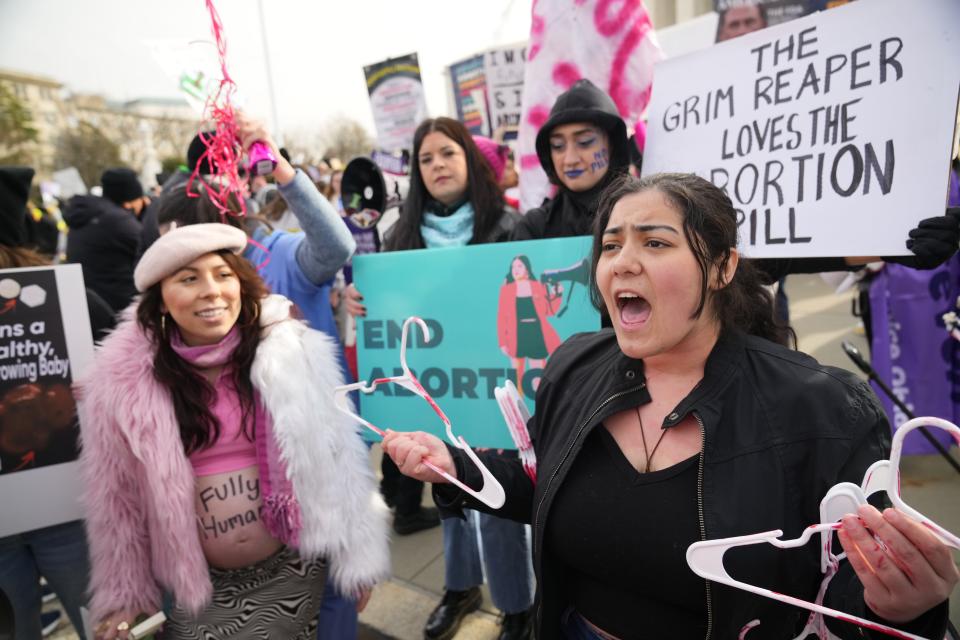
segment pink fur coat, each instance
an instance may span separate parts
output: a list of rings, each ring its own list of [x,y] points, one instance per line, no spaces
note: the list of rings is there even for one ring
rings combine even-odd
[[[98,348],[96,360],[77,384],[82,443],[81,460],[91,560],[91,612],[95,621],[118,609],[133,609],[151,613],[160,609],[162,589],[172,593],[177,603],[193,612],[200,612],[210,600],[212,589],[195,519],[194,473],[182,446],[169,392],[154,379],[152,371],[153,347],[136,323],[132,306],[117,329]],[[335,410],[332,391],[342,380],[332,339],[289,317],[290,301],[275,294],[264,300],[260,316],[264,332],[252,368],[251,379],[271,416],[274,437],[303,515],[298,550],[305,557],[327,557],[331,578],[342,593],[354,593],[390,575],[386,508],[379,496],[363,442],[349,421]]]

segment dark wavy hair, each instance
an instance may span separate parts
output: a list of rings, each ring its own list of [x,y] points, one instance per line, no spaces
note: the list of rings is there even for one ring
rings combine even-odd
[[[602,314],[608,313],[594,277],[603,245],[603,233],[606,229],[614,206],[624,197],[650,190],[659,191],[681,216],[684,236],[698,264],[700,273],[700,300],[691,318],[700,318],[708,302],[723,330],[736,329],[785,345],[795,343],[794,332],[775,318],[773,296],[762,284],[758,271],[750,259],[740,257],[734,276],[723,287],[710,291],[709,278],[714,267],[722,275],[725,271],[733,250],[738,244],[736,213],[727,194],[708,181],[693,174],[661,173],[639,179],[627,175],[618,177],[603,193],[594,223],[591,275],[591,301]]]
[[[199,372],[173,350],[170,341],[171,332],[177,329],[172,317],[168,316],[165,323],[161,322],[163,305],[161,283],[157,283],[144,292],[137,308],[137,322],[155,346],[154,367],[154,378],[169,390],[185,451],[188,455],[211,445],[219,438],[221,425],[210,408],[215,399],[215,389]],[[241,309],[236,325],[240,333],[240,342],[227,365],[241,404],[241,428],[248,440],[253,441],[255,434],[255,396],[250,374],[252,365],[261,336],[259,320],[261,301],[269,292],[253,266],[243,258],[225,250],[217,252],[239,278],[241,292]]]
[[[250,235],[258,224],[269,223],[263,218],[251,215],[241,215],[242,211],[236,194],[231,193],[227,201],[227,207],[230,214],[224,214],[214,205],[209,196],[209,186],[205,179],[197,178],[192,183],[176,187],[161,197],[158,202],[157,221],[159,225],[175,223],[179,226],[206,223],[223,223],[239,228]]]
[[[513,257],[510,261],[510,267],[506,275],[506,283],[511,283],[515,281],[512,271],[514,261],[519,259],[525,266],[528,275],[528,279],[532,280],[536,280],[529,257],[523,254],[520,254]]]
[[[418,158],[424,138],[430,133],[437,132],[446,136],[463,148],[466,159],[468,184],[467,197],[473,207],[475,214],[473,233],[470,244],[487,237],[500,221],[504,208],[503,193],[489,164],[480,152],[468,130],[459,121],[445,117],[424,120],[418,127],[414,139],[409,191],[399,217],[385,243],[385,251],[417,249],[425,247],[420,230],[423,214],[430,195],[426,188],[420,171]]]

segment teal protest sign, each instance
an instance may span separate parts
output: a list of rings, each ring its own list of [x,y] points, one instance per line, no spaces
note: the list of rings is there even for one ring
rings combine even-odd
[[[426,343],[414,325],[408,338],[407,361],[409,367],[452,422],[454,433],[463,436],[472,446],[514,448],[493,393],[509,379],[515,382],[530,406],[542,370],[549,355],[571,334],[599,329],[599,313],[590,305],[588,289],[590,238],[580,237],[358,256],[354,260],[354,279],[367,307],[367,317],[358,320],[357,341],[360,380],[366,381],[403,374],[400,365],[401,326],[408,316],[421,316],[430,328],[430,341]],[[370,394],[360,394],[361,415],[376,426],[398,430],[422,429],[443,436],[442,423],[426,402],[396,384],[383,384]]]

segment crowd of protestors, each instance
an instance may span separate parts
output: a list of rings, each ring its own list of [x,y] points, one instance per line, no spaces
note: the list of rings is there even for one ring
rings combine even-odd
[[[507,146],[469,133],[459,121],[439,116],[421,122],[414,135],[408,191],[395,224],[384,232],[354,225],[341,200],[342,163],[294,167],[263,125],[240,116],[237,145],[264,142],[279,160],[271,177],[249,177],[243,205],[234,197],[225,217],[209,197],[216,181],[199,134],[186,150],[186,168],[167,178],[152,202],[130,168],[105,168],[101,195],[79,195],[65,203],[66,261],[81,264],[96,351],[95,362],[76,385],[87,519],[0,539],[0,591],[10,600],[18,640],[40,637],[40,577],[45,577],[83,638],[79,607],[89,607],[96,640],[125,639],[138,618],[164,610],[164,638],[356,638],[358,617],[376,584],[390,576],[388,522],[399,536],[443,525],[444,593],[422,628],[427,640],[452,639],[466,615],[480,606],[483,581],[502,616],[500,638],[735,638],[752,619],[763,622],[749,637],[789,638],[804,626],[807,612],[695,577],[683,555],[689,543],[779,528],[792,537],[819,518],[818,501],[834,483],[860,480],[869,464],[889,455],[890,423],[866,383],[791,348],[792,331],[777,317],[768,285],[791,273],[857,268],[873,257],[752,261],[738,255],[736,214],[725,192],[689,174],[631,175],[632,139],[610,96],[583,79],[558,97],[536,139],[537,156],[556,194],[522,216],[506,193],[518,180]],[[349,261],[355,254],[439,248],[592,235],[591,296],[605,327],[553,346],[535,394],[530,430],[539,463],[535,480],[525,473],[516,452],[489,450],[479,454],[506,490],[506,506],[493,511],[426,467],[426,461],[474,487],[483,484],[467,457],[426,433],[387,433],[378,488],[363,440],[334,407],[333,388],[357,377],[345,323],[378,307],[353,284]],[[837,538],[848,555],[823,596],[827,605],[926,637],[944,637],[957,569],[944,543],[898,510],[867,507],[844,519]],[[51,244],[38,242],[27,206],[33,171],[0,166],[0,269],[50,264]],[[779,592],[813,600],[820,584],[819,554],[797,553],[782,561],[754,548],[734,558],[735,571]],[[955,255],[960,237],[960,211],[921,221],[907,245],[912,255],[889,259],[911,268],[933,269]],[[508,277],[517,314],[535,307],[530,264],[514,259]],[[722,40],[765,17],[743,13],[721,23]],[[830,620],[831,632],[841,638],[862,638],[858,627]],[[435,507],[422,505],[424,482],[432,482]]]

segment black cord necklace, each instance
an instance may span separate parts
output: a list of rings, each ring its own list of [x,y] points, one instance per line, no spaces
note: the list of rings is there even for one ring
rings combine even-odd
[[[650,471],[652,460],[656,452],[668,431],[662,428],[662,432],[655,445],[652,451],[648,451],[644,428],[640,412],[639,405],[636,409],[639,422],[646,463],[645,467],[642,473],[646,473]]]

